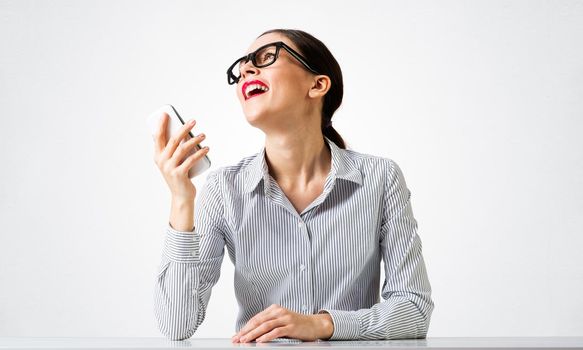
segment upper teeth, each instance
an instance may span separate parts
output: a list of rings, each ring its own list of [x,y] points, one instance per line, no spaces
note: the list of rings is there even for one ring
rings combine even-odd
[[[268,91],[268,89],[266,86],[258,84],[250,84],[252,85],[248,85],[245,90],[245,94],[248,98],[250,92],[255,89],[259,89],[264,91]]]

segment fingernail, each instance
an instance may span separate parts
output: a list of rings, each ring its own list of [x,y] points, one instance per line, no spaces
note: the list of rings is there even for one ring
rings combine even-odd
[[[190,125],[194,125],[195,121],[196,120],[192,119],[187,123]]]

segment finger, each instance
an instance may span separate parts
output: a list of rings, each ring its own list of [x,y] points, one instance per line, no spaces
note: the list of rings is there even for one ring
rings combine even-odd
[[[171,136],[166,145],[165,144],[164,155],[166,159],[171,157],[182,140],[194,126],[197,122],[191,119],[190,121],[183,125],[180,130],[176,135]]]
[[[178,168],[180,172],[187,172],[193,165],[207,154],[208,154],[209,150],[208,146],[205,146],[205,147],[201,149],[194,153],[184,160],[184,161],[181,165],[176,168]]]
[[[168,117],[167,113],[162,113],[158,122],[158,126],[157,130],[153,136],[154,138],[155,145],[155,149],[157,154],[161,152],[166,144],[166,135],[167,121]]]
[[[249,320],[243,328],[238,332],[237,337],[241,338],[247,333],[253,329],[254,329],[260,324],[273,318],[271,315],[274,307],[272,304],[271,306],[257,314]]]
[[[178,145],[177,150],[173,154],[170,160],[170,163],[175,166],[179,165],[179,163],[185,161],[185,155],[190,153],[196,145],[200,143],[205,138],[204,134],[200,134],[183,143]]]
[[[256,339],[256,342],[262,343],[264,342],[268,342],[274,340],[274,339],[284,337],[289,335],[289,327],[286,325],[279,327],[275,328],[269,332]]]
[[[242,337],[240,338],[240,342],[248,342],[252,341],[261,336],[272,331],[273,329],[284,325],[283,321],[280,319],[275,319],[268,321],[264,322],[256,328],[252,330]]]
[[[170,137],[165,147],[165,156],[168,158],[172,157],[175,153],[177,148],[182,145],[185,141],[187,135],[194,126],[196,121],[190,120],[182,126],[176,134]]]

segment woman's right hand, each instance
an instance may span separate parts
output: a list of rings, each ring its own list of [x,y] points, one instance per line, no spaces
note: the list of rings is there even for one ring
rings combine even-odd
[[[186,123],[180,130],[180,132],[166,140],[166,133],[169,117],[167,113],[163,113],[157,133],[153,136],[155,144],[154,151],[154,160],[161,172],[170,189],[173,199],[188,201],[194,201],[196,194],[196,189],[188,175],[189,169],[199,160],[209,152],[208,147],[202,148],[185,159],[184,158],[192,149],[195,145],[200,143],[206,135],[200,134],[181,144],[180,143],[196,123],[193,119],[191,123]]]

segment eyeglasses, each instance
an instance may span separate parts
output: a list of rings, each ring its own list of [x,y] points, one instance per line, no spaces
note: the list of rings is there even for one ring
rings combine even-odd
[[[227,69],[228,83],[231,85],[239,82],[241,75],[241,69],[243,65],[249,61],[251,61],[254,66],[258,68],[262,68],[272,64],[277,60],[281,48],[283,48],[287,51],[307,69],[313,73],[318,74],[314,69],[309,66],[305,59],[300,54],[284,43],[280,41],[281,42],[276,42],[267,44],[250,53],[249,54],[238,59]]]

